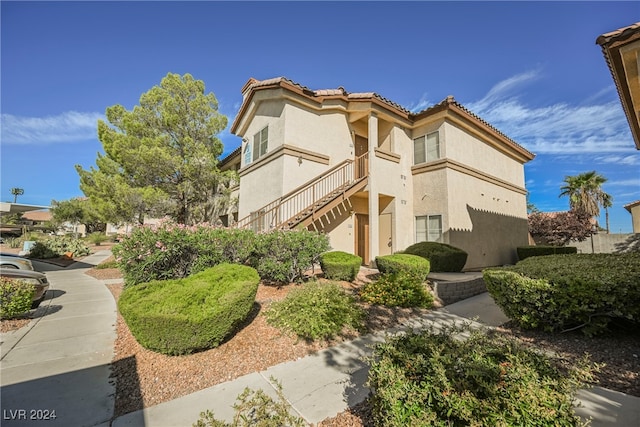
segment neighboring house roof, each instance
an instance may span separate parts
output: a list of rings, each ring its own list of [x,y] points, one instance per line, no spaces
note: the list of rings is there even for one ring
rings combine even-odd
[[[238,147],[222,159],[219,162],[218,167],[220,168],[222,167],[233,160],[233,159],[241,154],[241,147]]]
[[[629,26],[601,35],[596,39],[596,43],[600,45],[618,91],[619,97],[628,120],[637,150],[640,149],[640,79],[638,58],[640,54],[640,21]]]
[[[637,200],[628,204],[624,205],[624,207],[627,211],[631,213],[632,208],[633,208],[640,205],[640,200]]]
[[[253,95],[256,91],[275,88],[282,88],[298,94],[311,101],[320,104],[329,99],[340,99],[346,102],[370,102],[410,122],[416,121],[446,110],[452,111],[483,131],[492,135],[527,160],[531,160],[536,156],[521,146],[484,120],[467,109],[450,96],[441,102],[419,112],[414,113],[398,104],[374,92],[352,93],[347,92],[344,88],[313,90],[284,77],[279,77],[260,81],[250,78],[242,89],[243,103],[231,127],[231,133],[236,134],[242,118],[249,107]]]
[[[52,219],[52,213],[48,210],[44,211],[40,210],[42,211],[34,211],[26,212],[22,215],[22,219],[26,220],[35,221],[48,221]]]

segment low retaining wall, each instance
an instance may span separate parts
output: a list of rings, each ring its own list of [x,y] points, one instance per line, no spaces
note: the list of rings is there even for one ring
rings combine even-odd
[[[457,281],[430,280],[433,286],[435,295],[446,305],[483,293],[487,291],[486,285],[482,277],[473,279]]]

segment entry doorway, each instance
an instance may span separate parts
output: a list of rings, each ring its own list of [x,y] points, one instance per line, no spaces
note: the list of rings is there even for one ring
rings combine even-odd
[[[391,255],[393,251],[392,232],[392,213],[384,213],[379,215],[379,255]]]
[[[369,216],[366,214],[355,214],[355,240],[356,254],[362,258],[363,265],[369,265]]]

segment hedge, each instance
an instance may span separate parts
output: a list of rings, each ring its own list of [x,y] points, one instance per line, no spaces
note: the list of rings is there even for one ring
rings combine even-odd
[[[22,280],[10,279],[4,277],[0,277],[0,319],[7,319],[19,316],[29,311],[32,306],[32,300],[35,293],[35,286]]]
[[[278,230],[256,235],[255,246],[249,262],[258,272],[261,278],[267,281],[278,283],[302,282],[306,272],[314,267],[319,261],[320,255],[330,249],[328,238],[325,234],[304,230],[286,231]]]
[[[326,252],[320,256],[320,265],[326,279],[351,281],[355,280],[362,264],[362,258],[356,255],[340,251],[333,251],[331,252]]]
[[[530,257],[536,256],[540,256],[562,254],[577,254],[577,247],[565,246],[537,245],[532,245],[528,246],[517,247],[517,254],[519,260],[523,260]]]
[[[395,254],[391,255],[378,256],[375,260],[377,267],[380,273],[387,274],[407,273],[419,280],[424,281],[429,273],[430,269],[430,262],[428,260],[416,255],[404,254]]]
[[[134,336],[141,345],[151,350],[170,355],[188,354],[200,350],[216,347],[247,317],[253,307],[260,279],[256,271],[252,267],[228,264],[221,264],[184,279],[155,281],[127,288],[123,291],[118,302],[118,308]]]
[[[447,244],[435,242],[421,242],[410,246],[401,253],[408,254],[417,255],[430,260],[430,270],[433,272],[461,272],[467,260],[468,254],[461,249]]]
[[[207,224],[187,226],[170,222],[165,222],[154,228],[146,226],[137,228],[119,244],[112,249],[118,263],[118,267],[123,273],[126,287],[157,280],[179,279],[223,263],[249,264],[257,270],[263,280],[275,282],[300,282],[306,271],[318,262],[320,254],[330,249],[327,236],[306,230],[296,231],[274,231],[262,234],[257,234],[250,230],[217,228]]]
[[[612,319],[623,318],[637,322],[640,317],[640,253],[626,253],[624,254],[589,254],[557,255],[533,257],[518,262],[515,266],[484,270],[483,275],[488,290],[496,302],[510,318],[524,328],[539,328],[549,331],[561,331],[571,329],[582,329],[585,334],[592,335],[604,332]]]

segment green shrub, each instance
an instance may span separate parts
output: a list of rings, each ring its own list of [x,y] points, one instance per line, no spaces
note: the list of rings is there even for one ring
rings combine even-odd
[[[562,254],[573,254],[577,253],[577,247],[565,246],[537,245],[533,245],[531,246],[525,246],[517,247],[517,254],[519,260],[523,260],[530,257],[536,256],[540,256]]]
[[[29,258],[44,259],[59,257],[68,252],[72,253],[76,257],[82,257],[90,254],[90,250],[82,240],[74,238],[70,236],[54,236],[48,239],[38,240],[31,249],[28,255]]]
[[[237,398],[237,403],[233,405],[235,412],[232,423],[227,423],[217,420],[214,413],[209,410],[200,413],[200,419],[192,427],[301,427],[306,425],[302,418],[291,415],[289,411],[290,406],[287,401],[283,393],[281,384],[272,377],[270,377],[271,382],[275,384],[278,401],[277,403],[261,389],[256,391],[252,390],[247,387]]]
[[[30,310],[32,304],[32,300],[35,293],[35,285],[23,281],[4,278],[0,276],[0,318],[5,319],[16,317],[25,313]]]
[[[391,274],[404,272],[409,274],[422,281],[424,281],[429,273],[430,269],[430,262],[428,260],[416,255],[406,254],[394,254],[376,257],[376,264],[380,272],[384,274]]]
[[[247,317],[253,306],[260,278],[252,267],[228,264],[221,264],[187,278],[162,281],[155,281],[127,288],[123,291],[118,303],[119,309],[132,333],[141,345],[151,350],[170,355],[186,354],[205,349],[216,347]]]
[[[393,427],[418,426],[569,426],[583,425],[573,409],[574,396],[583,381],[591,381],[591,368],[585,359],[575,366],[565,367],[562,362],[525,348],[514,340],[490,331],[486,333],[466,327],[445,327],[436,332],[434,329],[391,338],[375,349],[367,385],[374,391],[371,398],[372,414],[376,425]],[[469,335],[465,340],[458,337],[463,333]]]
[[[525,328],[541,328],[548,331],[559,331],[582,328],[584,333],[591,335],[604,332],[612,318],[621,317],[637,322],[640,317],[640,253],[627,253],[623,254],[589,254],[555,255],[531,257],[519,262],[515,266],[485,270],[483,274],[487,288],[497,303],[509,317]]]
[[[364,313],[352,296],[347,294],[340,286],[334,283],[327,283],[309,282],[291,291],[284,300],[272,303],[265,313],[268,322],[272,325],[294,333],[299,337],[306,340],[330,339],[341,333],[346,326],[359,330],[363,327],[363,321]]]
[[[108,236],[103,232],[95,232],[90,234],[85,238],[89,241],[97,246],[98,246],[102,243],[109,240],[111,238]]]
[[[362,258],[356,255],[340,251],[333,251],[321,254],[320,261],[321,268],[327,279],[338,280],[352,281],[356,278],[362,263]]]
[[[279,283],[301,282],[304,277],[306,271],[310,270],[319,260],[321,254],[329,250],[329,241],[326,235],[306,230],[286,231],[279,230],[257,235],[254,252],[251,258],[251,264],[258,272],[261,278],[268,281]]]
[[[392,307],[422,307],[427,308],[432,306],[433,302],[433,297],[431,293],[427,291],[422,281],[406,273],[395,273],[393,274],[384,274],[376,281],[365,285],[360,292],[360,297],[365,301],[371,304],[377,304]]]
[[[410,246],[401,253],[416,255],[429,260],[430,264],[430,271],[435,272],[459,272],[463,269],[467,259],[468,254],[463,250],[447,244],[435,242],[421,242]]]
[[[111,260],[105,261],[99,264],[94,267],[96,269],[105,269],[118,268],[118,263],[114,260],[113,259]]]
[[[227,229],[216,228],[207,224],[201,224],[189,227],[171,222],[164,222],[155,228],[147,226],[135,228],[130,236],[122,238],[120,243],[112,249],[124,278],[126,287],[151,281],[182,278],[222,263],[232,263],[245,264],[254,250],[255,234],[249,230]]]
[[[23,242],[20,238],[16,237],[4,237],[4,244],[8,245],[11,248],[19,248],[22,246]]]

